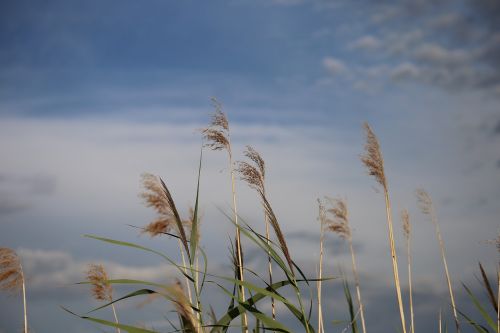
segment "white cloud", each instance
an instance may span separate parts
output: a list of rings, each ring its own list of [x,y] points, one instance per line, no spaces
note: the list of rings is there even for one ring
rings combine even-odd
[[[420,71],[418,67],[411,63],[402,63],[395,67],[391,72],[391,78],[395,80],[406,79],[415,79],[419,77]]]
[[[355,41],[350,44],[349,43],[349,47],[353,49],[368,50],[373,50],[378,49],[381,45],[381,43],[379,39],[375,37],[370,35],[366,35],[361,37]]]
[[[347,68],[343,62],[339,59],[331,57],[327,57],[323,59],[323,65],[326,69],[331,75],[336,76],[343,73],[347,71]]]
[[[425,63],[429,63],[435,65],[453,66],[457,66],[462,65],[466,63],[471,59],[471,55],[466,52],[462,50],[456,49],[452,50],[445,48],[440,45],[431,43],[425,43],[418,47],[415,52],[415,58],[420,61]]]
[[[67,287],[75,283],[85,280],[85,273],[90,263],[103,264],[108,274],[109,278],[114,279],[120,278],[137,279],[148,281],[164,282],[168,282],[168,277],[172,277],[175,271],[169,266],[160,265],[150,266],[125,265],[110,261],[103,261],[97,257],[95,260],[79,260],[73,257],[70,253],[61,251],[21,248],[16,251],[21,258],[23,267],[27,277],[30,292],[45,292],[63,287]]]

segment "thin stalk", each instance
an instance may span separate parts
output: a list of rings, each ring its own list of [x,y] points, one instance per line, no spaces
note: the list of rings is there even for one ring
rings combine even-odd
[[[455,301],[453,292],[452,287],[451,279],[449,273],[445,253],[444,242],[442,238],[439,226],[437,222],[437,218],[432,204],[431,209],[431,220],[434,225],[440,248],[447,281],[453,311],[457,332],[460,332],[460,328],[458,318]]]
[[[442,333],[442,313],[440,308],[439,313],[439,333]]]
[[[412,262],[411,249],[411,240],[408,236],[407,242],[407,246],[408,268],[408,274],[409,292],[410,314],[411,333],[415,333],[414,326],[414,317],[413,300],[412,279],[412,273],[411,266]]]
[[[272,262],[272,261],[269,249],[268,252],[268,267],[269,281],[269,285],[272,285],[273,283]],[[270,246],[270,229],[269,222],[267,214],[263,214],[265,215],[266,239],[266,241],[268,246]],[[274,319],[276,319],[275,301],[273,297],[271,297],[272,317]]]
[[[114,317],[116,323],[119,324],[119,322],[117,316],[116,310],[114,304],[111,304]],[[119,327],[118,329],[117,327],[117,332],[119,333],[121,332]]]
[[[181,240],[179,239],[178,238],[179,250],[180,250],[183,267],[184,273],[187,274],[187,269],[185,257],[183,249]],[[185,277],[185,283],[188,293],[189,302],[192,304],[192,295],[189,281],[187,277]]]
[[[397,296],[401,321],[403,333],[406,333],[406,327],[404,311],[401,293],[400,281],[399,278],[397,257],[395,247],[392,218],[392,214],[388,191],[387,186],[384,186],[384,190],[386,207],[386,213],[388,225],[389,237],[390,246],[392,261],[394,278]]]
[[[324,332],[323,322],[322,303],[322,280],[321,282],[322,276],[323,256],[323,252],[324,234],[323,225],[321,225],[320,244],[320,249],[319,266],[317,286],[317,290],[318,314],[318,333],[320,333]]]
[[[352,264],[353,273],[355,281],[355,284],[358,301],[360,312],[362,327],[364,333],[366,333],[366,329],[364,313],[364,308],[361,297],[359,278],[357,270],[357,266],[356,263],[354,250],[353,248],[352,237],[349,237],[349,245],[351,254]]]
[[[497,283],[498,287],[497,304],[497,333],[500,333],[500,271],[497,270]]]
[[[230,147],[229,135],[228,134],[229,147],[228,151],[229,157],[229,163],[231,179],[233,208],[234,219],[236,226],[239,226],[237,208],[236,198],[235,181],[235,175]],[[235,242],[237,255],[237,261],[239,276],[240,281],[244,281],[243,269],[242,252],[240,231],[238,227],[236,229],[236,238]],[[242,316],[242,332],[248,333],[248,319],[245,311]],[[239,301],[244,302],[246,298],[245,295],[245,289],[241,284],[238,288],[239,292]]]
[[[28,333],[28,329],[27,310],[26,291],[24,273],[21,265],[20,263],[20,267],[22,282],[22,289],[23,299],[24,319],[24,329],[25,333]]]

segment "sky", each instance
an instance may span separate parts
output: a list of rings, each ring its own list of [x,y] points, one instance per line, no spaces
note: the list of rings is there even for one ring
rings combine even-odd
[[[168,283],[174,280],[172,268],[148,254],[99,243],[81,235],[90,234],[135,242],[176,254],[172,239],[151,239],[128,225],[146,226],[155,216],[139,199],[141,173],[149,172],[163,177],[183,215],[194,202],[201,140],[200,128],[206,127],[214,110],[209,98],[217,97],[229,119],[235,159],[241,160],[244,147],[249,144],[262,154],[267,166],[266,191],[297,262],[314,276],[318,258],[319,226],[317,200],[325,195],[347,199],[369,331],[382,332],[398,329],[397,306],[393,288],[383,196],[360,162],[364,144],[363,122],[368,120],[380,140],[394,213],[397,247],[402,272],[406,262],[398,212],[407,207],[414,227],[414,283],[417,330],[436,331],[439,309],[452,324],[439,250],[431,223],[418,211],[414,190],[423,186],[434,199],[459,307],[476,317],[460,281],[477,288],[478,260],[493,274],[498,261],[495,247],[487,242],[497,237],[500,212],[500,5],[497,0],[375,0],[289,0],[177,1],[171,0],[1,1],[0,7],[0,246],[16,249],[26,270],[31,328],[36,332],[83,332],[107,330],[63,312],[60,305],[82,314],[97,305],[85,287],[73,284],[83,280],[88,263],[104,263],[112,277],[142,278]],[[210,256],[209,271],[230,272],[228,241],[235,230],[222,212],[231,212],[231,189],[226,154],[205,149],[201,176],[202,246]],[[118,305],[118,312],[131,324],[144,324],[166,332],[170,329],[163,316],[171,309],[161,302],[140,309],[132,302]],[[263,228],[262,212],[256,195],[243,182],[236,183],[240,216],[255,228]],[[346,244],[331,234],[327,236],[325,274],[336,275],[351,269]],[[22,330],[22,307],[18,296],[0,294],[0,333]],[[340,282],[332,281],[323,290],[329,322],[348,318]],[[264,256],[246,242],[249,264],[262,268]],[[224,301],[214,287],[207,292],[216,307]],[[111,314],[103,310],[97,314],[111,320]],[[345,325],[327,327],[340,333]]]

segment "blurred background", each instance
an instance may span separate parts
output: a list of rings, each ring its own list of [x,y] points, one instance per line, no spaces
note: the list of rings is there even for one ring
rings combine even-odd
[[[414,284],[417,331],[436,331],[440,308],[445,312],[449,325],[453,325],[439,250],[431,223],[418,210],[414,193],[417,186],[426,188],[435,201],[459,308],[474,314],[460,281],[477,288],[478,260],[493,274],[498,264],[496,248],[487,241],[497,237],[500,208],[500,3],[495,0],[379,0],[287,0],[179,1],[169,0],[45,1],[10,0],[0,2],[0,246],[18,251],[27,273],[28,313],[33,332],[88,332],[113,331],[66,314],[60,305],[82,314],[99,304],[92,300],[87,287],[73,284],[83,280],[88,263],[104,263],[111,277],[173,282],[172,269],[154,256],[84,238],[88,234],[136,242],[177,255],[173,239],[151,239],[128,225],[145,226],[155,215],[140,202],[140,175],[147,171],[163,177],[183,215],[194,202],[201,137],[199,129],[207,126],[213,109],[209,97],[218,97],[229,119],[235,159],[241,159],[245,145],[251,145],[266,159],[268,196],[288,240],[293,257],[313,277],[317,272],[319,231],[317,197],[340,196],[347,200],[360,273],[368,327],[371,332],[395,331],[399,326],[388,243],[383,196],[360,162],[364,141],[362,122],[368,121],[380,139],[394,212],[402,280],[406,282],[404,244],[398,212],[408,207],[414,231]],[[205,150],[201,175],[202,245],[209,255],[209,272],[230,272],[229,241],[235,231],[221,211],[230,211],[231,193],[226,154]],[[165,332],[172,330],[164,317],[171,309],[170,304],[158,302],[139,309],[134,301],[117,305],[119,318]],[[332,326],[331,321],[349,318],[340,281],[324,283],[325,319],[329,331],[342,331],[346,325]],[[0,294],[0,333],[20,332],[22,328],[22,305],[19,297]],[[350,273],[350,259],[346,243],[329,233],[326,244],[325,275],[338,275],[340,267]],[[255,193],[238,181],[237,188],[240,215],[252,226],[263,231],[263,213]],[[261,270],[266,258],[246,242],[247,261]],[[208,298],[220,316],[226,305],[215,288]],[[108,309],[95,315],[111,320]]]

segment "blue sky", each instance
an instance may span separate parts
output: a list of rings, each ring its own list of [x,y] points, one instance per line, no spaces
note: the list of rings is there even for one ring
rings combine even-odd
[[[153,216],[138,199],[140,173],[150,171],[165,178],[184,214],[193,200],[200,140],[198,129],[207,125],[212,108],[209,97],[216,96],[223,104],[230,121],[236,159],[246,144],[254,146],[268,162],[268,193],[299,261],[313,273],[317,253],[315,238],[318,234],[316,198],[326,195],[348,198],[367,303],[368,325],[377,333],[396,326],[398,321],[383,326],[376,318],[395,311],[384,220],[383,200],[358,159],[363,147],[362,121],[370,121],[381,142],[396,216],[406,206],[415,220],[416,296],[431,305],[419,310],[420,326],[430,329],[440,307],[447,308],[446,291],[432,228],[417,210],[413,190],[424,185],[435,199],[458,291],[460,281],[472,281],[478,259],[493,268],[496,263],[495,250],[483,241],[494,238],[498,230],[500,174],[500,6],[496,0],[343,1],[339,0],[111,1],[3,1],[0,5],[0,180],[0,245],[19,250],[30,276],[32,326],[36,331],[79,332],[97,329],[60,312],[58,305],[67,305],[82,313],[93,305],[85,290],[69,285],[81,279],[87,262],[103,261],[114,275],[165,280],[167,270],[153,258],[95,243],[80,236],[90,233],[165,247],[165,243],[140,236],[126,224],[145,225]],[[202,176],[203,246],[221,260],[214,262],[214,269],[228,269],[227,248],[219,245],[233,232],[217,209],[229,207],[230,191],[224,154],[206,152]],[[0,295],[0,333],[18,330],[21,321],[11,299]],[[255,195],[240,182],[238,186],[242,217],[257,224],[262,220]],[[349,264],[343,244],[335,241],[327,270],[336,275],[339,263]],[[345,315],[341,290],[333,284],[328,308]],[[143,315],[150,320],[161,320],[160,311]],[[131,314],[129,306],[118,310]]]

